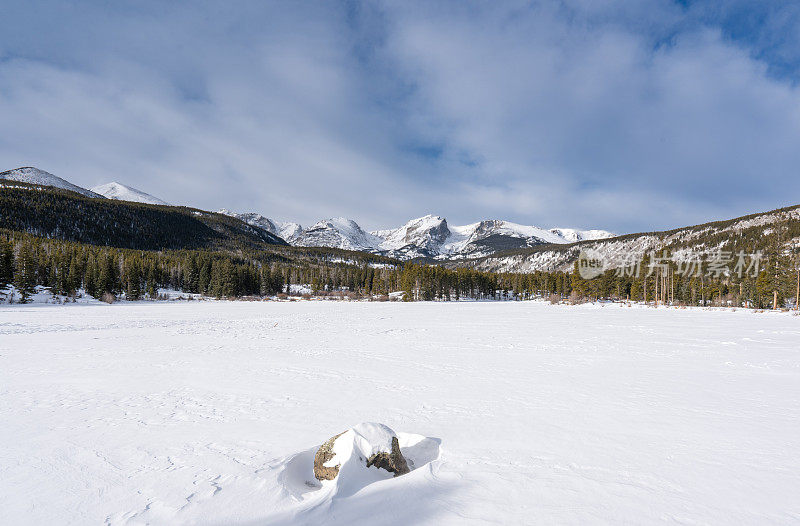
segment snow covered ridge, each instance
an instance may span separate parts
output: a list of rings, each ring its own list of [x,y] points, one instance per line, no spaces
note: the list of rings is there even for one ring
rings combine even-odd
[[[16,169],[0,172],[0,179],[14,181],[43,186],[49,186],[72,191],[91,198],[102,198],[103,196],[97,193],[75,185],[61,178],[42,170],[32,167],[22,167]]]
[[[582,250],[590,251],[605,262],[606,268],[618,268],[625,265],[631,255],[642,255],[652,251],[685,252],[689,251],[710,253],[719,250],[731,250],[736,243],[749,239],[745,244],[749,251],[763,250],[770,236],[777,236],[777,229],[795,227],[800,221],[800,205],[763,213],[666,231],[624,235],[615,238],[588,240],[565,247],[541,247],[509,254],[488,255],[472,263],[473,267],[483,271],[504,272],[570,271]],[[779,240],[787,250],[800,245],[800,237],[789,237]]]
[[[144,192],[117,182],[112,182],[93,187],[91,191],[109,199],[119,200],[158,205],[169,205],[169,203]]]
[[[611,238],[614,234],[601,230],[581,230],[562,228],[546,229],[499,220],[486,220],[463,226],[450,226],[444,217],[429,215],[414,219],[398,228],[366,232],[355,221],[345,218],[333,218],[319,221],[307,229],[296,223],[280,223],[255,213],[237,213],[223,209],[218,212],[236,217],[252,225],[258,226],[278,235],[293,246],[326,247],[369,252],[405,260],[420,257],[439,259],[459,259],[484,256],[503,250],[528,247],[551,243],[566,244],[578,241]]]

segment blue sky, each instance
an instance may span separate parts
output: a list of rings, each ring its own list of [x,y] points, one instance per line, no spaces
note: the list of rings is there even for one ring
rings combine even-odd
[[[115,179],[177,204],[250,211],[308,224],[324,217],[348,216],[367,228],[390,227],[427,213],[441,214],[456,225],[493,217],[536,225],[604,228],[624,233],[687,225],[800,203],[800,8],[797,3],[573,0],[530,2],[196,2],[192,3],[32,1],[0,4],[0,169],[34,165],[86,187]]]

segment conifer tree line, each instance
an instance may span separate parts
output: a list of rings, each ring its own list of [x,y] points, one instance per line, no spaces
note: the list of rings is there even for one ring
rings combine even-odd
[[[406,263],[400,272],[400,288],[404,293],[404,298],[408,301],[421,300],[425,301],[438,300],[450,301],[463,298],[478,299],[490,299],[525,300],[555,294],[566,298],[571,292],[569,274],[562,272],[502,273],[483,272],[465,268],[448,269],[438,266]]]
[[[487,299],[521,299],[544,293],[569,294],[569,276],[563,273],[499,274],[466,269],[449,270],[439,266],[378,263],[369,260],[344,262],[324,251],[298,250],[297,258],[261,251],[233,254],[229,252],[202,250],[146,251],[97,246],[43,238],[17,232],[0,233],[0,290],[13,283],[24,300],[33,293],[37,285],[48,287],[53,293],[69,296],[81,289],[95,298],[123,296],[128,299],[156,298],[161,287],[220,298],[233,298],[247,296],[269,296],[291,292],[293,284],[311,287],[315,294],[344,290],[359,296],[387,296],[390,292],[405,291],[405,300],[456,300],[462,298]]]
[[[367,287],[376,293],[388,289],[390,283],[381,270],[371,267],[332,263],[323,258],[299,257],[293,260],[280,255],[259,251],[246,255],[204,250],[144,251],[95,246],[57,240],[45,239],[18,233],[0,235],[0,289],[12,283],[24,298],[31,295],[37,285],[48,287],[52,292],[69,296],[81,289],[93,297],[124,295],[128,299],[155,298],[160,287],[217,297],[265,296],[289,291],[292,283],[316,283],[321,288],[358,290]]]
[[[462,299],[524,300],[540,297],[577,300],[592,299],[628,300],[690,305],[739,305],[760,308],[782,306],[793,300],[797,292],[799,258],[777,248],[766,257],[764,266],[756,276],[706,276],[706,267],[691,275],[680,274],[675,263],[663,271],[630,276],[610,269],[594,279],[582,279],[576,268],[571,272],[492,273],[465,268],[448,269],[440,266],[410,263],[378,263],[368,260],[347,262],[324,251],[298,250],[294,257],[259,250],[231,252],[205,250],[148,251],[103,247],[37,237],[21,232],[0,233],[0,290],[13,283],[24,300],[33,293],[37,285],[47,287],[54,293],[70,296],[81,290],[96,298],[123,296],[128,299],[157,298],[160,287],[219,298],[261,297],[289,293],[294,285],[310,286],[315,295],[341,290],[357,296],[386,296],[391,292],[402,291],[405,301],[452,301]],[[649,257],[645,256],[641,268],[648,268]]]
[[[664,267],[649,271],[651,260],[650,255],[644,255],[641,265],[641,271],[638,276],[625,275],[616,269],[607,270],[594,279],[583,279],[577,269],[577,263],[570,277],[573,298],[642,301],[659,304],[707,306],[741,306],[761,309],[782,307],[788,304],[797,307],[797,300],[800,293],[800,254],[791,254],[776,246],[766,253],[762,265],[756,274],[743,272],[741,276],[735,272],[717,275],[710,271],[708,260],[701,262],[696,270],[690,273],[681,272],[679,263],[662,259]]]

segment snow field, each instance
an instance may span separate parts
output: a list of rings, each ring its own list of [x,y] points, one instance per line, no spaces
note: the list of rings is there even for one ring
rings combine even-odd
[[[541,303],[151,302],[128,304],[1,306],[0,311],[0,522],[11,524],[484,524],[791,524],[800,522],[800,317],[747,312],[550,305]],[[382,422],[398,432],[402,448],[419,444],[422,465],[405,476],[372,481],[333,495],[316,491],[307,474],[317,445],[360,422]]]

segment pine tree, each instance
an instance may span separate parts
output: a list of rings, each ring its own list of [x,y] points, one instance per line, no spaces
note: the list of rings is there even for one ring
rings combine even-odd
[[[112,254],[108,254],[102,259],[98,278],[97,289],[101,294],[106,293],[114,295],[118,291],[117,282],[117,274],[115,266],[114,256]]]
[[[403,301],[409,302],[414,301],[414,289],[415,281],[413,269],[413,265],[409,264],[404,267],[401,277],[401,285],[403,292]]]
[[[14,258],[12,246],[8,241],[0,240],[0,289],[3,289],[9,285],[14,279]]]
[[[91,296],[97,298],[99,294],[98,286],[97,265],[95,257],[90,257],[87,261],[86,269],[84,279],[84,287],[87,293]]]
[[[71,259],[68,253],[63,251],[58,254],[58,262],[51,265],[52,270],[57,268],[57,273],[55,277],[56,288],[58,292],[65,295],[68,295],[74,290],[70,282],[70,267]]]
[[[158,281],[156,267],[152,260],[148,266],[146,277],[146,281],[147,293],[150,299],[156,299],[158,295]]]
[[[210,289],[211,293],[217,298],[223,298],[236,296],[236,270],[228,259],[215,261],[212,267]]]
[[[140,299],[142,294],[141,287],[141,273],[138,261],[134,258],[125,261],[125,295],[127,300],[131,301]]]
[[[68,288],[67,293],[72,295],[80,285],[79,272],[77,257],[73,254],[70,258],[70,261],[68,270],[68,274],[66,282]]]
[[[211,280],[211,261],[206,261],[202,266],[199,273],[198,280],[198,292],[202,294],[211,294],[209,288]]]
[[[31,295],[35,292],[36,280],[36,271],[37,263],[35,255],[30,245],[26,242],[21,244],[17,258],[16,269],[14,277],[14,284],[21,296],[21,303],[27,303]]]
[[[185,291],[194,293],[198,291],[198,285],[199,271],[197,267],[196,255],[193,255],[189,257],[184,275],[184,289]]]

